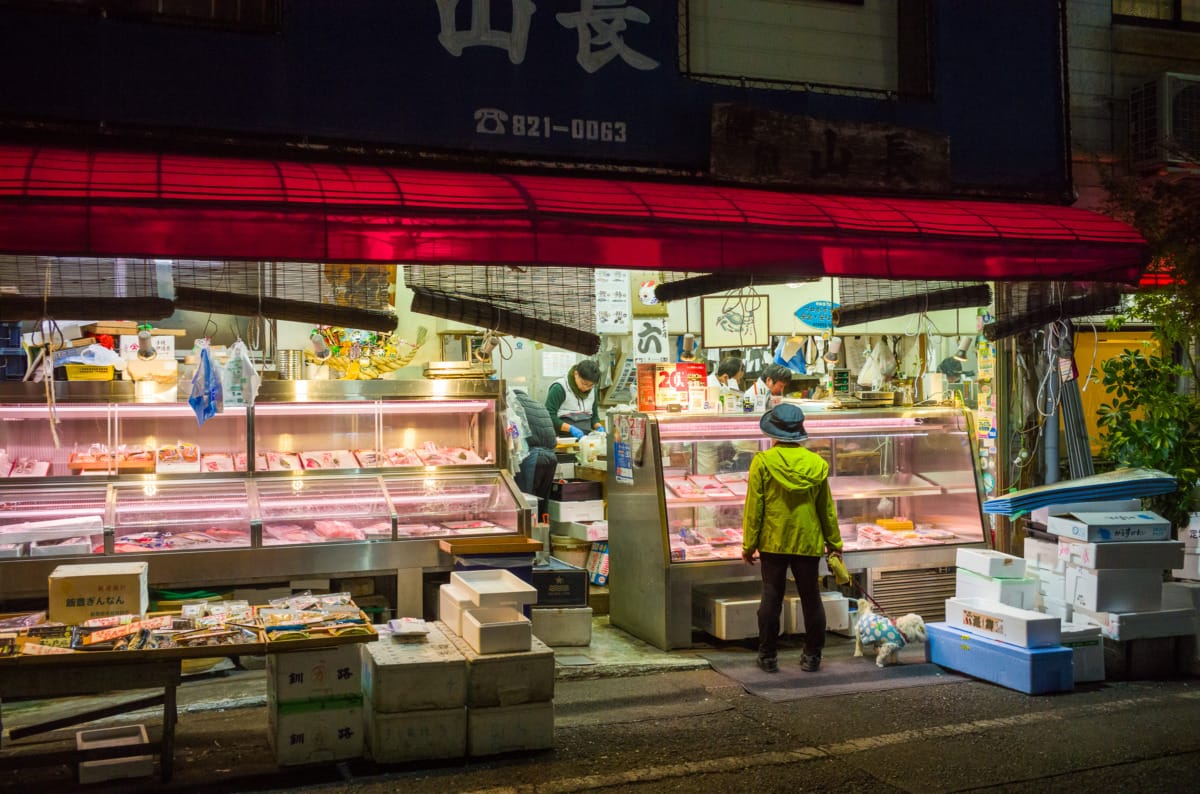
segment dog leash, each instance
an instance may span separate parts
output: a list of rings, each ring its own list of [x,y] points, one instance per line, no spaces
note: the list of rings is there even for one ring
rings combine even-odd
[[[887,613],[877,601],[860,587],[856,583],[855,588],[863,598],[865,598],[874,608],[875,612],[891,620]]]

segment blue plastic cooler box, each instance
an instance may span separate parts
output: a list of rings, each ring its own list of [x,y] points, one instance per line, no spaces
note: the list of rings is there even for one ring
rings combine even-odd
[[[927,660],[946,668],[1028,694],[1041,694],[1072,691],[1074,687],[1073,650],[1066,647],[1025,648],[1001,642],[953,628],[944,623],[931,623],[926,626],[927,633],[926,654]]]

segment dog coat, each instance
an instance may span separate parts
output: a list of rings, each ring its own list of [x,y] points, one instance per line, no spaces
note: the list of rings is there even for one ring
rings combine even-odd
[[[858,634],[862,643],[890,643],[903,648],[907,643],[900,631],[896,628],[888,618],[875,613],[869,613],[860,618],[858,622]]]

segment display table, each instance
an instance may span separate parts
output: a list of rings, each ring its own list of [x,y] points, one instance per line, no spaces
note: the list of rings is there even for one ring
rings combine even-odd
[[[0,756],[0,769],[66,764],[110,758],[136,756],[159,753],[161,781],[169,782],[173,773],[173,756],[176,719],[176,690],[181,680],[182,656],[152,658],[140,653],[138,659],[113,659],[109,653],[93,653],[14,658],[0,661],[0,729],[2,729],[2,708],[5,699],[20,698],[48,699],[120,691],[162,688],[162,693],[9,732],[12,740],[161,704],[163,708],[161,739],[155,742],[117,747]]]

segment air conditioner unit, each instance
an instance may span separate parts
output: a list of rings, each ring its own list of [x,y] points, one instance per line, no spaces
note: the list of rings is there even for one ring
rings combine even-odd
[[[1200,75],[1176,73],[1164,73],[1132,89],[1130,97],[1130,143],[1131,159],[1137,168],[1200,166]]]

